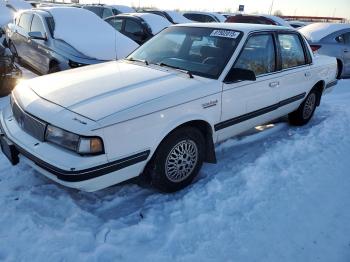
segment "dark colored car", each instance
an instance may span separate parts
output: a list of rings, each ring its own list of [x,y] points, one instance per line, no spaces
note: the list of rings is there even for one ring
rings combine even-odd
[[[1,42],[0,44],[0,97],[8,95],[14,87],[18,78],[21,77],[21,71],[14,63],[14,57],[9,49],[5,47]]]
[[[126,36],[130,38],[134,41],[139,44],[143,44],[144,43],[165,28],[169,27],[171,24],[168,20],[161,16],[149,13],[132,13],[128,14],[123,14],[107,18],[105,21],[111,25],[115,29]]]

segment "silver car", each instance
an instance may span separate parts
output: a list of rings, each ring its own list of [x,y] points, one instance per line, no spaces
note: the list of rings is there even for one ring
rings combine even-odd
[[[52,16],[48,11],[37,9],[34,9],[23,12],[20,16],[16,18],[13,24],[9,24],[8,28],[7,41],[11,51],[16,56],[23,62],[28,65],[40,74],[44,74],[51,73],[81,66],[99,63],[104,61],[97,60],[89,57],[83,54],[64,41],[53,37],[55,22]]]
[[[350,24],[342,24],[320,23],[316,23],[314,24],[308,25],[298,30],[307,38],[313,51],[318,54],[331,56],[337,58],[338,66],[338,78],[346,78],[350,77]]]

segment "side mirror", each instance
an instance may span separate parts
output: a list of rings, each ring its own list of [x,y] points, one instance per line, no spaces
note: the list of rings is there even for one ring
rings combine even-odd
[[[232,83],[238,81],[256,81],[256,76],[254,72],[250,70],[238,68],[232,68],[226,76],[224,80],[224,83]]]
[[[29,32],[28,35],[30,39],[42,40],[46,41],[47,39],[46,35],[45,37],[41,32]]]

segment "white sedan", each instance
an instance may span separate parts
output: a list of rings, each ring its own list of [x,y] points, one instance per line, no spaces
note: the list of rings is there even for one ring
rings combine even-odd
[[[190,184],[201,168],[203,162],[216,163],[214,145],[251,128],[288,114],[290,123],[294,125],[304,125],[310,120],[321,100],[322,95],[336,84],[337,63],[335,58],[313,55],[305,39],[297,32],[290,28],[262,25],[213,23],[180,25],[173,26],[163,31],[131,54],[127,59],[85,67],[36,78],[19,84],[11,94],[11,104],[0,114],[2,150],[12,164],[17,164],[19,159],[27,162],[42,174],[63,185],[87,191],[95,191],[138,176],[149,177],[156,188],[168,192],[179,190]]]

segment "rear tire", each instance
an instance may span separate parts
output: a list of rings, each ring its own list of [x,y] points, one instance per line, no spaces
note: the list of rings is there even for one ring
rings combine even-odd
[[[288,115],[289,123],[292,125],[298,126],[302,126],[308,123],[312,117],[315,111],[317,104],[319,93],[315,90],[313,88],[303,102],[296,111],[293,112]]]
[[[191,183],[198,173],[202,166],[205,154],[205,140],[202,133],[198,129],[191,127],[185,127],[179,129],[168,135],[158,148],[155,154],[155,156],[150,168],[151,182],[153,186],[163,192],[171,193],[183,189]]]

